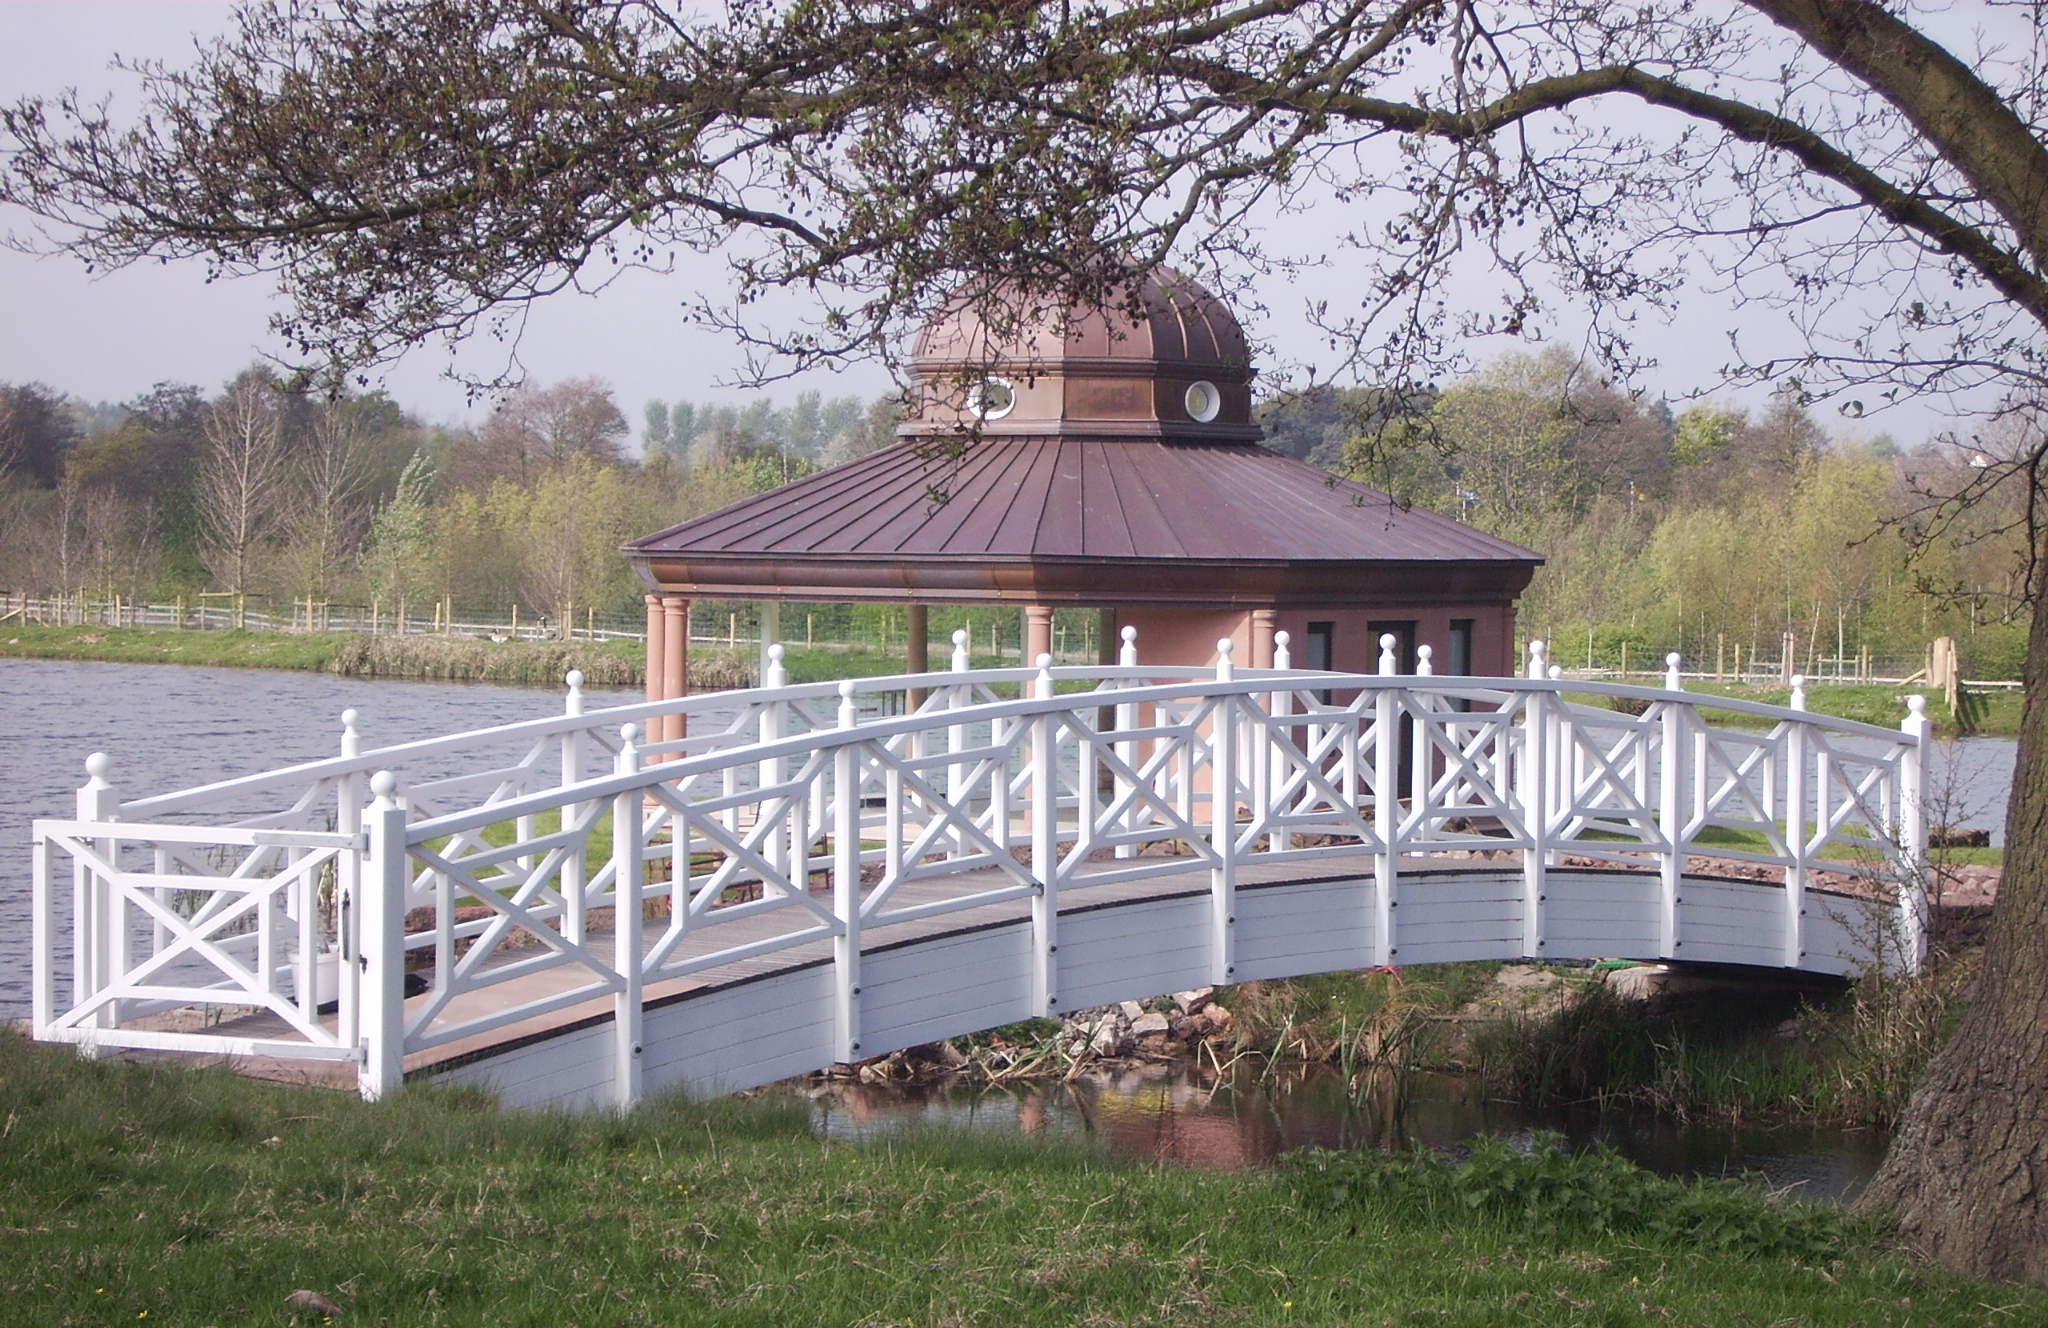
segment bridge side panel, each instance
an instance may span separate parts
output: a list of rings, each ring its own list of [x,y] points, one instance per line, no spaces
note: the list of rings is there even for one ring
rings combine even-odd
[[[1362,968],[1373,963],[1375,932],[1371,906],[1371,878],[1357,878],[1271,888],[1241,887],[1237,895],[1236,978],[1241,981]]]
[[[1204,985],[1208,979],[1209,947],[1207,894],[1170,898],[1062,915],[1058,959],[1059,1010],[1069,1011]]]
[[[611,1021],[606,1021],[535,1041],[435,1072],[432,1077],[434,1083],[482,1088],[495,1094],[502,1105],[513,1108],[578,1110],[608,1106],[613,1100]]]
[[[828,1066],[835,1061],[833,970],[829,964],[817,964],[652,1007],[645,1014],[643,1078],[647,1091],[679,1087],[699,1097],[735,1092]]]
[[[1679,918],[1680,947],[1674,957],[1688,962],[1712,962],[1774,967],[1782,966],[1783,952],[1774,929],[1782,919],[1784,900],[1782,888],[1767,884],[1727,882],[1688,877],[1683,882]]]
[[[1658,958],[1659,930],[1660,879],[1654,875],[1583,873],[1554,870],[1546,877],[1548,942],[1545,959]]]
[[[1405,879],[1396,916],[1392,959],[1399,965],[1520,958],[1524,948],[1523,882],[1519,871],[1478,874],[1420,873]]]
[[[873,1055],[1018,1021],[1044,1012],[1031,1010],[1031,927],[1026,919],[1012,923],[866,954],[862,962],[862,1054]]]
[[[1809,890],[1805,896],[1807,953],[1800,966],[1805,970],[1854,977],[1875,968],[1888,929],[1896,926],[1896,914],[1888,901],[1855,898]]]

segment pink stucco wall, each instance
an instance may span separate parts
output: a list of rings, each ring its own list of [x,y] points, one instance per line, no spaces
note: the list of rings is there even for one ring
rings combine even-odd
[[[1450,672],[1451,623],[1460,618],[1473,620],[1472,671],[1473,676],[1512,676],[1516,671],[1514,656],[1514,611],[1511,605],[1470,603],[1322,609],[1279,608],[1275,618],[1276,629],[1288,632],[1294,665],[1307,667],[1308,626],[1312,621],[1333,623],[1333,668],[1339,671],[1375,673],[1380,647],[1370,624],[1397,621],[1414,621],[1417,643],[1432,646],[1436,673]],[[1224,636],[1234,639],[1233,657],[1242,668],[1264,663],[1255,648],[1251,610],[1192,610],[1148,607],[1117,610],[1117,624],[1137,627],[1140,662],[1213,666],[1217,659],[1216,642]]]

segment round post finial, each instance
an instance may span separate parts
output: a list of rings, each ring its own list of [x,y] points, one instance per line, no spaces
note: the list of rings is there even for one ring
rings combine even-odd
[[[856,694],[856,683],[851,680],[844,680],[839,685],[840,704],[838,718],[839,726],[843,728],[853,728],[858,726],[858,710],[855,698]]]
[[[969,632],[965,629],[956,629],[951,636],[953,648],[951,660],[951,670],[957,672],[969,671],[971,664],[969,645],[970,639]]]
[[[94,752],[85,759],[84,767],[88,775],[88,787],[107,787],[110,783],[108,777],[112,764],[111,757],[103,752]]]
[[[1433,647],[1427,643],[1417,646],[1417,665],[1416,670],[1417,676],[1433,676]]]
[[[1926,737],[1932,724],[1926,715],[1927,699],[1924,695],[1916,693],[1909,695],[1906,699],[1908,714],[1901,727],[1905,733],[1919,737]]]
[[[1380,652],[1377,663],[1378,673],[1384,676],[1397,674],[1399,662],[1396,653],[1398,639],[1394,633],[1382,633],[1378,640]]]
[[[1230,681],[1234,675],[1234,663],[1232,657],[1235,643],[1233,638],[1226,637],[1219,639],[1216,646],[1217,654],[1217,681]]]
[[[784,645],[778,642],[769,644],[766,653],[767,662],[762,681],[763,687],[772,689],[786,686],[786,669],[784,663],[786,652]]]
[[[387,809],[395,803],[398,786],[396,774],[389,770],[379,770],[370,777],[369,786],[378,806]]]
[[[1138,662],[1136,641],[1138,636],[1138,629],[1132,625],[1124,625],[1121,630],[1120,635],[1122,643],[1119,653],[1119,664],[1123,667],[1136,667]]]
[[[1050,653],[1040,653],[1035,662],[1037,670],[1036,689],[1039,699],[1050,699],[1054,694],[1054,684],[1052,675],[1053,657]]]
[[[1791,689],[1789,703],[1790,708],[1796,710],[1807,710],[1806,684],[1807,680],[1804,675],[1794,675],[1791,680]]]
[[[1279,630],[1274,633],[1274,648],[1273,667],[1277,670],[1286,670],[1292,667],[1290,642],[1290,634],[1284,630]]]
[[[565,713],[569,715],[582,715],[584,707],[583,688],[585,680],[584,674],[580,670],[572,669],[565,674],[566,695],[565,700]]]
[[[1665,656],[1666,670],[1665,686],[1667,690],[1676,691],[1682,690],[1682,680],[1680,670],[1682,656],[1674,650]]]
[[[342,732],[340,748],[342,756],[351,758],[360,754],[359,711],[352,707],[342,710],[340,717]]]
[[[628,722],[620,725],[619,732],[621,743],[615,767],[618,773],[628,773],[636,771],[640,768],[639,739],[641,735],[641,728],[637,723]]]

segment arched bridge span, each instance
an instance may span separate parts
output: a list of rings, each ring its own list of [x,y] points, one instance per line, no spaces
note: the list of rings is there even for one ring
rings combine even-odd
[[[1634,957],[1847,973],[1871,964],[1915,968],[1924,950],[1922,774],[1928,725],[1917,707],[1897,730],[1690,693],[1610,684],[1396,675],[1264,670],[1141,668],[1128,650],[1117,667],[969,670],[962,650],[950,672],[791,688],[772,672],[763,689],[585,714],[574,679],[563,716],[360,752],[349,721],[341,757],[179,793],[121,801],[97,757],[75,819],[37,822],[35,1031],[42,1039],[322,1061],[376,1097],[425,1072],[491,1083],[512,1102],[631,1102],[653,1086],[725,1091],[993,1025],[1187,987],[1367,966],[1478,959]],[[682,711],[691,723],[681,740],[641,743],[650,720]]]

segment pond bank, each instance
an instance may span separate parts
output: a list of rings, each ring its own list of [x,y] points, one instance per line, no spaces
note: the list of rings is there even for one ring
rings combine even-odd
[[[476,1093],[408,1092],[386,1103],[241,1081],[225,1073],[88,1061],[0,1034],[0,1114],[10,1125],[0,1157],[0,1205],[8,1223],[0,1291],[22,1322],[275,1324],[294,1293],[313,1292],[355,1322],[398,1324],[847,1322],[850,1306],[876,1322],[1173,1324],[1791,1322],[1846,1328],[1979,1323],[1994,1303],[2022,1322],[2048,1317],[2048,1295],[1951,1277],[1882,1251],[1875,1225],[1834,1210],[1773,1200],[1754,1188],[1665,1182],[1610,1159],[1482,1148],[1469,1163],[1315,1153],[1280,1171],[1212,1172],[1119,1162],[1082,1143],[931,1129],[894,1135],[878,1147],[813,1136],[802,1105],[785,1101],[657,1102],[622,1117],[501,1113]]]

